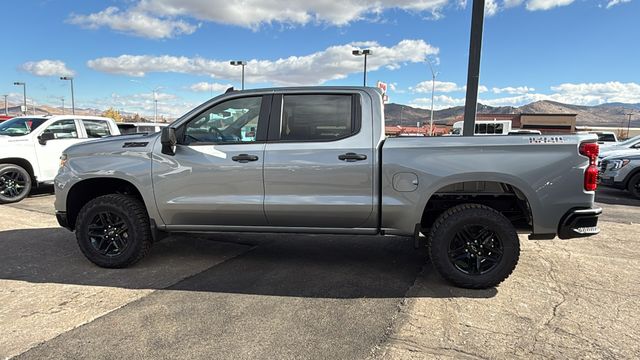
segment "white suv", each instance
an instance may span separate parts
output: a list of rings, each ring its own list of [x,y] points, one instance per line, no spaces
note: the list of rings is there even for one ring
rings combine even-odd
[[[0,204],[20,201],[28,195],[32,187],[41,183],[52,182],[57,173],[62,152],[71,145],[102,137],[120,134],[118,127],[112,119],[103,117],[70,115],[61,115],[57,116],[22,116],[0,123]]]

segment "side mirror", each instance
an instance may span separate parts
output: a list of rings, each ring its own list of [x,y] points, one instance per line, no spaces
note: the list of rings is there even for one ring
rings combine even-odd
[[[175,148],[177,143],[175,129],[171,127],[164,127],[161,134],[162,153],[167,155],[171,155],[171,156],[175,155]]]
[[[38,135],[38,140],[39,144],[44,145],[46,145],[47,141],[55,139],[54,133],[50,133],[44,132],[46,133],[42,133],[39,137]]]

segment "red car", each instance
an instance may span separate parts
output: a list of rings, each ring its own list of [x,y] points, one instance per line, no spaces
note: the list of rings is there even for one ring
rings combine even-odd
[[[14,117],[11,116],[8,116],[0,115],[0,123],[10,119]]]

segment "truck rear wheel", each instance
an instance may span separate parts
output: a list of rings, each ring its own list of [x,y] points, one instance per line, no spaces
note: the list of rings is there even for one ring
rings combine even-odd
[[[12,164],[0,164],[0,204],[7,204],[21,201],[30,193],[32,185],[31,175],[24,169],[20,166]]]
[[[133,264],[142,259],[150,250],[152,243],[152,239],[148,214],[142,202],[130,196],[118,194],[111,194],[98,197],[87,203],[80,211],[77,218],[75,229],[77,241],[80,249],[87,259],[99,266],[107,268],[122,268]]]
[[[640,199],[640,173],[638,173],[631,178],[628,184],[628,190],[635,198]]]
[[[463,288],[480,289],[496,286],[510,275],[518,262],[520,249],[518,236],[515,229],[506,217],[495,210],[486,206],[477,204],[462,204],[448,209],[435,221],[430,233],[429,256],[435,268],[441,276],[455,285]]]

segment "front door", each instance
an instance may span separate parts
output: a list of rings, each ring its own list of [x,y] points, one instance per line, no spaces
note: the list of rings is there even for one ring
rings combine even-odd
[[[269,139],[265,151],[264,175],[265,187],[265,212],[270,226],[333,228],[366,228],[375,227],[374,210],[374,160],[371,123],[367,123],[363,126],[360,96],[348,93],[326,94],[284,94],[275,97],[269,129]]]
[[[37,181],[52,181],[56,175],[59,168],[60,158],[65,149],[72,145],[82,141],[79,137],[78,126],[75,119],[66,119],[56,121],[46,127],[39,136],[43,134],[52,134],[53,139],[46,141],[46,144],[35,143],[36,152],[40,174]]]
[[[262,171],[268,113],[271,101],[271,95],[233,98],[214,105],[179,126],[176,130],[178,143],[173,156],[162,154],[160,140],[156,143],[152,168],[154,191],[158,209],[163,220],[168,226],[217,226],[221,225],[242,226],[254,226],[267,225],[263,209],[264,188]]]

